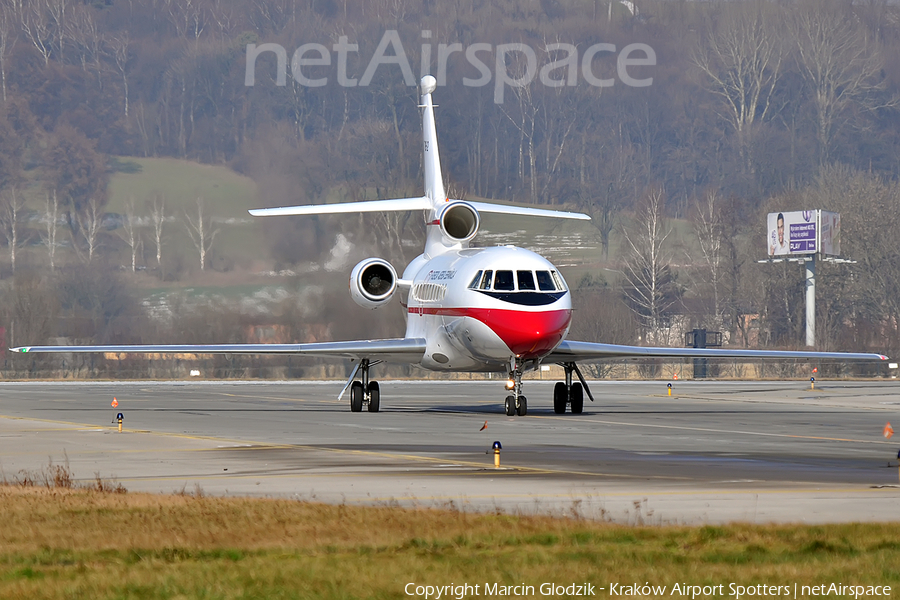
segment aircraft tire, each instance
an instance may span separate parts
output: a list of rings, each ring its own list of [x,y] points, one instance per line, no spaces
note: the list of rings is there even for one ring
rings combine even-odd
[[[351,412],[361,412],[362,410],[364,390],[361,382],[355,381],[351,384],[350,393],[350,404]]]
[[[515,397],[511,395],[506,397],[505,404],[506,416],[515,416],[516,412]]]
[[[374,381],[369,383],[368,389],[370,398],[368,405],[368,412],[379,412],[380,408],[380,391],[379,384]]]
[[[567,394],[566,384],[558,381],[554,387],[553,398],[553,402],[554,412],[557,414],[563,414],[566,412]]]
[[[520,396],[518,404],[517,411],[518,416],[525,416],[527,413],[527,400],[525,396]]]
[[[579,381],[572,384],[571,391],[571,412],[574,414],[581,414],[583,411],[584,398],[582,385]]]

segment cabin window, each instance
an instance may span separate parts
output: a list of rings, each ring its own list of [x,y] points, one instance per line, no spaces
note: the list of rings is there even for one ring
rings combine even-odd
[[[443,284],[429,283],[418,283],[413,288],[413,296],[419,303],[428,303],[439,302],[446,296],[447,290],[447,286]]]
[[[540,291],[555,291],[556,289],[552,278],[549,271],[536,271],[536,275],[538,287]],[[521,289],[521,283],[520,286]]]
[[[531,271],[517,271],[517,275],[518,289],[521,291],[532,290],[536,289],[535,285],[534,276]]]
[[[482,275],[483,271],[479,270],[473,279],[468,287],[470,288],[468,289],[476,289],[478,286],[480,282]]]
[[[496,275],[494,283],[494,290],[499,291],[515,291],[513,272],[510,270],[501,270],[496,272]]]
[[[493,277],[493,270],[486,270],[481,281],[480,290],[489,290],[491,286],[491,282]]]

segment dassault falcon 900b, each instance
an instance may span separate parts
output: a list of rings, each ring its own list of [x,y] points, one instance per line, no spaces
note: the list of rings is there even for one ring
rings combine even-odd
[[[709,357],[789,359],[886,360],[881,354],[639,347],[565,340],[572,317],[571,295],[561,274],[549,261],[531,251],[515,247],[470,248],[469,244],[478,232],[481,212],[588,220],[584,214],[449,199],[445,194],[440,166],[432,100],[437,81],[430,75],[421,79],[421,106],[423,113],[425,195],[413,198],[250,210],[253,216],[271,216],[423,210],[427,232],[424,252],[408,265],[400,278],[390,262],[372,257],[357,264],[350,276],[350,295],[361,307],[373,309],[386,304],[396,294],[407,313],[406,337],[395,339],[296,344],[39,346],[12,349],[21,352],[215,353],[276,353],[349,358],[356,364],[341,397],[349,386],[351,412],[380,411],[380,387],[370,376],[370,368],[382,362],[414,364],[433,371],[472,372],[499,372],[509,376],[506,415],[526,415],[527,403],[522,384],[522,374],[548,362],[562,365],[566,381],[556,383],[552,399],[555,413],[582,413],[584,395],[594,399],[576,363],[626,357]]]

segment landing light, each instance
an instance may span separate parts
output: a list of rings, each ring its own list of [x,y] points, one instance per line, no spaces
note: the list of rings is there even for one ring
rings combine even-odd
[[[515,387],[515,383],[514,380],[508,380],[506,383],[506,387],[511,390],[512,389]]]

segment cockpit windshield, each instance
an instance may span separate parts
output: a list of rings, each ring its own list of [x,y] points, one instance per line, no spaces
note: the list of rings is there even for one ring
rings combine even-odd
[[[469,290],[475,290],[505,292],[565,292],[566,287],[558,273],[554,271],[496,271],[496,277],[494,271],[489,269],[485,271],[477,271],[469,284]]]
[[[513,272],[505,270],[497,270],[494,285],[494,290],[499,291],[515,291]]]
[[[469,285],[469,289],[486,291],[491,290],[495,291],[512,292],[516,291],[523,292],[547,292],[566,291],[561,278],[556,271],[540,270],[536,271],[524,270],[513,271],[509,270],[502,270],[496,271],[496,277],[494,270],[484,270],[476,273]]]
[[[536,271],[536,275],[537,279],[538,287],[541,291],[557,291],[552,278],[549,271]]]
[[[534,276],[531,271],[517,271],[517,282],[519,291],[532,291],[536,289],[535,285]]]

